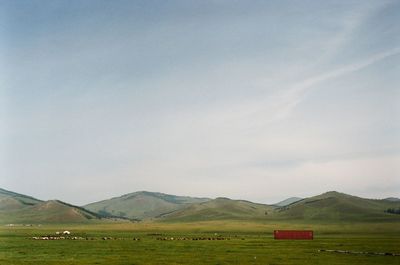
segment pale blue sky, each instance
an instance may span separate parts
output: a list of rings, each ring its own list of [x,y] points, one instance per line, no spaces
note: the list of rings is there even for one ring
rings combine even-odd
[[[0,187],[46,199],[56,198],[77,204],[82,204],[139,190],[159,191],[171,194],[214,197],[220,196],[264,202],[273,202],[292,196],[311,196],[331,189],[365,197],[380,198],[400,195],[400,1],[161,1],[0,1],[0,38]]]

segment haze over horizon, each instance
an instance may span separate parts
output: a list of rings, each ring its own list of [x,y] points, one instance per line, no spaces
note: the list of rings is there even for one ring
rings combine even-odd
[[[141,190],[200,197],[225,197],[268,203],[274,203],[292,196],[307,197],[334,190],[368,198],[400,197],[400,1],[234,1],[212,0],[200,1],[2,1],[0,7],[0,187],[42,199],[57,199],[80,205]]]

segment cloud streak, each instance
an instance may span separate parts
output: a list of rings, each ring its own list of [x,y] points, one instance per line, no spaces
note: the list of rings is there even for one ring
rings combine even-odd
[[[283,106],[281,111],[276,118],[281,119],[287,117],[294,110],[297,105],[301,103],[304,99],[307,93],[311,90],[317,85],[327,81],[341,77],[363,69],[374,64],[379,62],[387,58],[400,54],[400,47],[396,47],[396,48],[373,55],[361,61],[347,65],[331,71],[308,78],[296,83],[290,88],[282,94],[282,98],[284,98],[286,102]]]

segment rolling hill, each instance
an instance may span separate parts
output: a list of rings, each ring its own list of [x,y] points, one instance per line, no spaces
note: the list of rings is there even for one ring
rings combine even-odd
[[[253,203],[248,201],[240,200],[233,200],[226,198],[219,198],[205,202],[193,204],[185,208],[159,216],[159,220],[174,221],[195,221],[218,220],[260,220],[265,219],[267,215],[273,212],[274,207],[262,204]]]
[[[213,199],[171,195],[160,193],[141,191],[86,205],[84,208],[68,204],[58,200],[44,201],[28,196],[5,190],[0,188],[0,223],[32,224],[37,223],[85,223],[105,217],[119,217],[127,219],[135,219],[171,222],[184,222],[218,220],[235,220],[268,221],[276,222],[283,221],[322,222],[400,222],[400,201],[391,198],[379,200],[362,198],[342,193],[332,191],[316,196],[303,199],[291,198],[274,205],[259,204],[243,200],[234,200],[227,198],[219,198]]]
[[[32,197],[17,193],[3,189],[0,188],[0,211],[12,210],[21,209],[27,207],[32,206],[43,201],[36,199]]]
[[[302,198],[296,197],[291,197],[289,198],[284,200],[277,203],[273,204],[274,206],[281,207],[289,205],[299,201],[303,199]]]
[[[23,224],[46,223],[78,223],[87,222],[95,219],[99,219],[99,216],[82,208],[68,204],[58,200],[42,201],[29,196],[24,195],[2,189],[0,189],[0,223],[16,223]]]
[[[366,199],[333,191],[305,199],[286,206],[276,208],[272,216],[277,219],[296,220],[300,219],[305,220],[336,221],[400,221],[400,215],[396,215],[385,212],[389,208],[400,208],[400,203],[386,200],[382,200]]]
[[[386,198],[383,200],[394,202],[400,202],[400,199],[398,198],[392,197],[388,197],[390,198]]]
[[[388,212],[387,209],[400,209],[400,202],[396,201],[367,199],[332,191],[316,196],[304,199],[289,199],[275,205],[268,205],[258,204],[246,201],[236,200],[232,200],[225,198],[220,198],[202,203],[193,204],[186,208],[175,211],[171,213],[160,216],[160,220],[167,221],[186,221],[225,220],[249,220],[280,221],[325,222],[395,222],[400,221],[400,215]]]
[[[154,192],[141,191],[127,194],[117,197],[93,203],[83,206],[84,208],[103,216],[118,216],[133,219],[147,219],[156,217],[166,213],[172,212],[181,209],[185,208],[192,204],[204,202],[211,199],[205,198],[198,198],[183,196],[177,196]]]

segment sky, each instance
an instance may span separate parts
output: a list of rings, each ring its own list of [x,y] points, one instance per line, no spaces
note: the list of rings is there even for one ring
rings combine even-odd
[[[0,6],[0,187],[42,199],[58,199],[79,205],[142,190],[202,197],[226,197],[266,203],[273,203],[293,196],[306,197],[333,190],[369,198],[400,197],[400,1],[335,1],[226,1],[222,0],[198,1],[112,1],[2,0]]]

